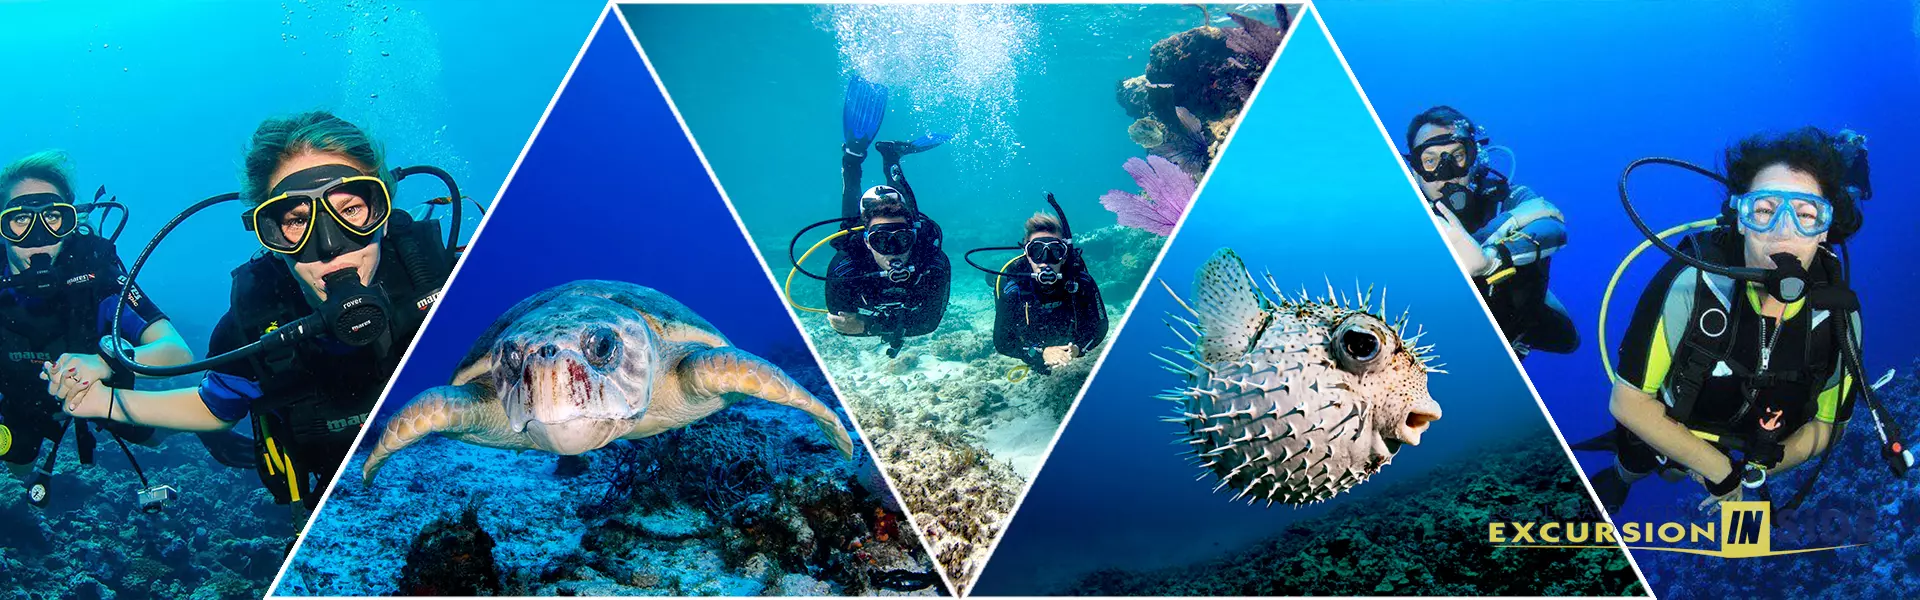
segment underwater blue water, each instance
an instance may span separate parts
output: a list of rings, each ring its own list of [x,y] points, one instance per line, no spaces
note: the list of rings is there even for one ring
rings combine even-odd
[[[101,185],[133,212],[117,247],[129,263],[162,225],[193,202],[240,187],[241,156],[255,127],[266,118],[325,108],[363,127],[383,144],[391,166],[433,164],[452,172],[469,196],[489,204],[588,29],[598,4],[577,0],[531,6],[511,3],[300,1],[277,3],[6,3],[0,6],[0,56],[7,57],[7,90],[0,98],[0,164],[45,149],[65,149],[76,166],[75,190],[85,201]],[[15,581],[32,581],[40,565],[55,579],[82,565],[106,588],[134,585],[120,596],[168,595],[168,582],[218,594],[237,575],[262,588],[272,576],[293,527],[288,508],[273,506],[253,474],[217,466],[190,436],[179,436],[157,450],[133,449],[152,479],[182,487],[182,497],[161,518],[139,515],[132,504],[134,477],[110,442],[98,448],[102,469],[78,470],[70,442],[54,484],[75,486],[55,509],[7,522],[26,526],[0,534],[0,553],[13,560]],[[232,270],[261,249],[253,236],[239,227],[237,203],[204,211],[173,231],[149,261],[138,282],[167,314],[194,351],[202,354],[214,323],[228,309]],[[165,534],[198,528],[193,560],[246,561],[246,568],[190,568]],[[407,182],[396,191],[403,209],[444,193],[437,183]],[[176,570],[167,576],[128,585],[121,575],[159,559]],[[115,523],[132,535],[68,539],[89,526]],[[64,545],[42,564],[38,536]],[[80,595],[87,585],[75,575],[67,592]]]
[[[1114,100],[1117,82],[1141,74],[1153,42],[1201,23],[1201,11],[1176,5],[1009,5],[692,6],[639,5],[624,7],[634,31],[776,277],[787,273],[787,242],[801,226],[839,216],[841,99],[850,73],[858,73],[891,88],[890,108],[878,139],[908,139],[932,130],[957,134],[944,147],[904,159],[903,167],[926,213],[942,225],[948,251],[957,269],[955,294],[988,292],[958,258],[968,248],[1017,243],[1025,217],[1047,209],[1044,193],[1055,193],[1076,231],[1091,231],[1117,221],[1097,200],[1110,189],[1138,190],[1120,165],[1146,152],[1127,138],[1129,118]],[[818,300],[819,284],[803,277],[793,286],[797,297]],[[878,157],[866,162],[865,186],[882,182]]]
[[[1257,277],[1267,270],[1294,296],[1301,288],[1323,297],[1329,282],[1351,300],[1356,285],[1384,287],[1390,316],[1410,308],[1410,323],[1423,325],[1448,374],[1432,374],[1428,386],[1445,413],[1417,446],[1405,447],[1378,477],[1327,503],[1306,508],[1228,502],[1232,492],[1212,493],[1216,479],[1194,480],[1199,473],[1176,445],[1179,426],[1158,421],[1171,405],[1151,396],[1182,381],[1162,369],[1151,353],[1185,346],[1161,322],[1165,313],[1185,313],[1156,283],[1145,293],[1079,405],[979,583],[981,594],[1033,594],[1054,591],[1094,568],[1148,569],[1189,563],[1232,553],[1251,542],[1274,535],[1290,522],[1324,514],[1333,506],[1474,458],[1486,441],[1543,433],[1545,422],[1468,283],[1453,265],[1395,157],[1385,145],[1317,23],[1304,19],[1272,67],[1271,75],[1200,194],[1154,275],[1187,296],[1197,268],[1220,247],[1232,247]]]
[[[1920,268],[1911,259],[1920,249],[1920,211],[1911,200],[1920,178],[1906,166],[1920,159],[1912,108],[1920,99],[1920,44],[1916,44],[1915,7],[1909,2],[1628,3],[1587,1],[1545,3],[1332,1],[1319,3],[1329,27],[1387,128],[1401,145],[1407,119],[1430,105],[1444,103],[1460,109],[1519,154],[1518,180],[1554,201],[1568,216],[1570,246],[1554,257],[1552,289],[1576,317],[1584,344],[1573,356],[1536,354],[1527,360],[1527,369],[1566,440],[1577,443],[1612,427],[1599,351],[1614,351],[1638,292],[1665,257],[1650,250],[1623,279],[1613,301],[1608,341],[1599,341],[1596,320],[1604,287],[1622,257],[1643,239],[1626,218],[1616,192],[1622,168],[1638,157],[1664,154],[1716,168],[1725,145],[1752,133],[1811,125],[1830,130],[1849,127],[1870,136],[1876,198],[1865,205],[1866,224],[1848,245],[1864,313],[1867,372],[1874,377],[1891,367],[1909,369],[1920,348],[1912,334],[1920,319],[1908,306]],[[1655,229],[1710,216],[1719,199],[1698,176],[1650,171],[1633,179],[1636,207]],[[1865,488],[1815,496],[1807,506],[1848,508],[1885,501],[1887,471],[1879,460],[1847,442],[1827,473],[1862,473]],[[1696,484],[1647,481],[1637,485],[1622,516],[1630,520],[1700,520],[1699,514],[1672,508],[1702,495]],[[1864,407],[1858,407],[1848,437],[1856,442],[1873,434]],[[1578,458],[1589,473],[1610,464],[1612,455],[1582,452]],[[1653,574],[1666,555],[1635,553],[1643,570]],[[1805,473],[1795,473],[1775,496],[1798,490]],[[1914,522],[1895,526],[1911,533]]]
[[[583,39],[596,4],[574,0],[535,7],[509,4],[308,2],[284,3],[123,3],[108,11],[53,3],[20,3],[0,7],[10,33],[0,37],[0,56],[9,56],[12,78],[0,103],[7,134],[0,137],[0,161],[51,148],[69,151],[77,167],[76,190],[85,197],[102,184],[133,212],[119,245],[128,262],[164,222],[195,201],[239,188],[241,156],[254,129],[263,119],[317,109],[328,109],[366,129],[383,144],[390,166],[432,164],[448,170],[471,198],[490,202]],[[252,235],[238,226],[236,203],[207,210],[174,230],[145,267],[138,282],[167,312],[196,352],[202,352],[213,324],[227,308],[231,270],[260,249]],[[403,209],[446,192],[437,183],[408,181],[395,192]]]
[[[526,297],[556,285],[587,278],[625,281],[651,287],[675,298],[712,323],[737,346],[755,353],[806,347],[759,264],[616,18],[609,15],[546,121],[452,285],[379,412],[388,416],[423,389],[446,384],[476,337],[500,315]]]

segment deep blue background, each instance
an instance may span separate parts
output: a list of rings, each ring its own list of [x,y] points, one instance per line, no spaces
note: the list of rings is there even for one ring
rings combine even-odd
[[[1920,160],[1912,108],[1920,104],[1912,5],[1902,2],[1772,2],[1651,5],[1613,2],[1559,2],[1548,5],[1480,2],[1444,3],[1447,17],[1494,39],[1435,48],[1432,25],[1441,2],[1336,2],[1323,5],[1324,17],[1374,106],[1399,145],[1408,119],[1431,104],[1446,103],[1462,110],[1520,154],[1518,181],[1544,194],[1568,215],[1570,246],[1554,258],[1552,288],[1575,316],[1584,346],[1574,355],[1535,354],[1525,365],[1567,440],[1576,441],[1601,433],[1613,423],[1607,411],[1608,379],[1599,362],[1600,350],[1614,351],[1639,291],[1665,257],[1651,251],[1623,278],[1612,304],[1608,343],[1599,343],[1596,324],[1602,292],[1618,261],[1643,239],[1625,217],[1616,192],[1620,172],[1631,159],[1665,154],[1716,168],[1723,148],[1747,134],[1812,125],[1831,130],[1850,127],[1871,136],[1876,200],[1867,203],[1865,228],[1848,243],[1864,308],[1866,358],[1870,374],[1909,363],[1920,349],[1910,334],[1920,322],[1900,301],[1920,273],[1911,259],[1920,249],[1912,196],[1920,181],[1908,166]],[[1650,225],[1658,229],[1712,215],[1718,198],[1699,178],[1650,170],[1635,177],[1635,205]],[[1637,486],[1628,517],[1663,492],[1695,494],[1691,484]],[[1425,57],[1463,68],[1461,80],[1452,80],[1422,63]],[[1610,455],[1581,453],[1589,471],[1609,463]],[[1468,72],[1486,85],[1466,85]]]
[[[1444,103],[1459,108],[1520,154],[1518,180],[1553,200],[1569,217],[1570,246],[1554,258],[1552,288],[1573,313],[1585,341],[1573,356],[1535,354],[1525,367],[1565,438],[1572,443],[1604,432],[1613,424],[1607,409],[1608,379],[1599,362],[1601,350],[1614,352],[1633,304],[1652,273],[1665,259],[1655,251],[1637,261],[1613,297],[1608,342],[1600,343],[1596,323],[1604,286],[1621,258],[1643,239],[1624,216],[1616,190],[1621,171],[1629,161],[1648,155],[1674,156],[1715,168],[1726,145],[1749,134],[1811,125],[1830,130],[1853,128],[1870,136],[1876,199],[1865,205],[1866,224],[1848,245],[1864,309],[1866,369],[1874,377],[1891,367],[1911,368],[1920,348],[1913,335],[1920,320],[1909,307],[1920,246],[1913,195],[1920,182],[1911,166],[1920,160],[1914,106],[1920,106],[1920,60],[1913,3],[1883,0],[1852,2],[1782,1],[1689,3],[1566,1],[1547,3],[1335,0],[1317,3],[1357,78],[1399,146],[1408,120],[1427,106]],[[1815,495],[1806,506],[1846,511],[1888,503],[1887,469],[1863,447],[1872,427],[1862,407],[1822,481],[1829,492]],[[1710,216],[1724,194],[1693,176],[1648,170],[1634,179],[1635,206],[1655,229]],[[1638,485],[1619,519],[1700,521],[1709,518],[1683,508],[1703,495],[1699,485],[1648,480]],[[1650,577],[1676,555],[1642,552],[1635,556]],[[1807,470],[1777,478],[1776,497],[1798,490]],[[1888,538],[1908,538],[1916,524],[1883,518]],[[1578,456],[1589,473],[1611,463],[1612,455],[1582,452]],[[1896,548],[1877,546],[1848,553],[1898,552]],[[1785,557],[1765,564],[1782,569],[1799,557]]]
[[[777,347],[806,348],[765,274],[616,17],[609,15],[598,31],[489,219],[379,412],[388,416],[423,389],[446,383],[476,337],[501,314],[526,297],[553,286],[580,279],[612,279],[649,286],[675,298],[711,322],[737,346],[762,355]]]
[[[1183,564],[1234,552],[1250,542],[1276,534],[1289,522],[1321,515],[1334,506],[1474,457],[1487,439],[1533,435],[1549,444],[1545,421],[1468,282],[1453,264],[1395,156],[1387,147],[1318,25],[1305,19],[1297,29],[1154,274],[1188,297],[1196,269],[1221,246],[1233,247],[1257,276],[1268,269],[1288,292],[1324,295],[1329,281],[1351,299],[1355,282],[1386,287],[1389,315],[1411,307],[1411,323],[1423,324],[1449,374],[1432,374],[1429,389],[1445,413],[1417,447],[1405,447],[1381,476],[1328,503],[1301,509],[1228,502],[1231,492],[1212,493],[1216,479],[1194,480],[1199,473],[1173,444],[1179,426],[1158,421],[1170,405],[1150,396],[1181,381],[1163,370],[1150,354],[1183,345],[1161,322],[1163,313],[1185,313],[1156,283],[1147,290],[1089,388],[979,583],[980,594],[1036,594],[1051,591],[1096,567],[1138,569]]]

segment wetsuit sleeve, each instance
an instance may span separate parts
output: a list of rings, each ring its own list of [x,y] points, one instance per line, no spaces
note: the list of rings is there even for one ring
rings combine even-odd
[[[1834,361],[1834,371],[1826,381],[1826,385],[1818,396],[1816,417],[1819,421],[1836,424],[1844,424],[1850,421],[1853,411],[1858,382],[1854,380],[1845,365],[1847,348],[1843,346],[1838,349]],[[1850,315],[1853,337],[1851,342],[1854,348],[1860,347],[1861,322],[1857,313]]]
[[[920,336],[930,334],[938,328],[945,314],[950,297],[951,277],[951,269],[949,261],[943,252],[934,251],[935,260],[927,261],[927,273],[921,277],[915,291],[918,297],[916,305],[904,327],[906,336]]]
[[[850,277],[854,269],[853,260],[844,253],[836,253],[828,268],[829,281],[824,282],[825,304],[828,311],[836,313],[852,313],[857,311],[861,304],[857,287],[860,281]]]
[[[1677,325],[1666,323],[1664,316],[1670,295],[1687,293],[1676,289],[1673,282],[1689,273],[1682,262],[1673,260],[1663,267],[1639,299],[1618,352],[1616,380],[1651,394],[1656,393],[1664,383],[1671,364],[1670,336],[1680,336],[1684,324]],[[1680,298],[1676,296],[1673,300],[1691,303],[1692,297]]]
[[[1529,265],[1550,256],[1564,247],[1567,242],[1567,229],[1562,213],[1543,197],[1524,186],[1516,186],[1508,200],[1536,218],[1499,240],[1489,240],[1489,245],[1496,247],[1505,266],[1513,267]]]
[[[1107,334],[1108,322],[1104,303],[1097,284],[1091,277],[1082,277],[1080,285],[1080,291],[1076,306],[1074,344],[1083,351],[1092,349],[1102,342]]]
[[[996,353],[1025,361],[1029,358],[1020,340],[1018,328],[1022,325],[1019,313],[1021,308],[1016,297],[1017,287],[1014,282],[1005,282],[1000,288],[995,300],[996,314],[994,332],[994,344]]]
[[[165,313],[135,284],[126,304],[127,308],[121,316],[121,327],[123,336],[128,341],[137,344],[144,331],[153,323],[167,319]],[[96,330],[104,335],[111,330],[114,311],[118,307],[123,288],[117,282],[102,286],[108,292],[102,300],[97,313],[98,317]]]
[[[249,414],[251,404],[263,396],[256,374],[243,362],[231,363],[206,372],[199,387],[200,396],[211,414],[224,421],[237,421]],[[241,332],[232,314],[228,313],[216,324],[209,343],[209,355],[217,355],[243,346],[250,341]]]

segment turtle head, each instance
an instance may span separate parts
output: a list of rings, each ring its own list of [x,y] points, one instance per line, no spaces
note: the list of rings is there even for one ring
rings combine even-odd
[[[577,454],[600,448],[630,431],[631,422],[644,414],[651,404],[652,367],[657,361],[656,339],[644,319],[610,319],[606,313],[590,311],[525,320],[536,325],[509,330],[496,345],[492,375],[512,431],[526,433],[539,447],[561,454]]]

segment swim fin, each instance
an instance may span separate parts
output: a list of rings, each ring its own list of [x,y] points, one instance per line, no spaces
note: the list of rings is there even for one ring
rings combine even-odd
[[[254,440],[230,429],[225,431],[207,432],[197,432],[196,435],[215,461],[227,467],[247,469],[255,469],[258,465],[259,458],[255,451]]]
[[[887,86],[871,82],[856,74],[849,81],[843,100],[843,139],[849,152],[862,156],[872,143],[885,116],[888,92]]]
[[[910,141],[883,141],[874,145],[884,156],[898,157],[922,152],[936,148],[952,138],[952,134],[944,133],[930,133]]]
[[[1617,437],[1614,431],[1610,430],[1592,438],[1569,445],[1571,449],[1577,451],[1617,452]]]
[[[1590,476],[1589,480],[1602,506],[1609,515],[1615,514],[1623,507],[1631,488],[1631,483],[1621,476],[1618,466],[1610,466]]]

